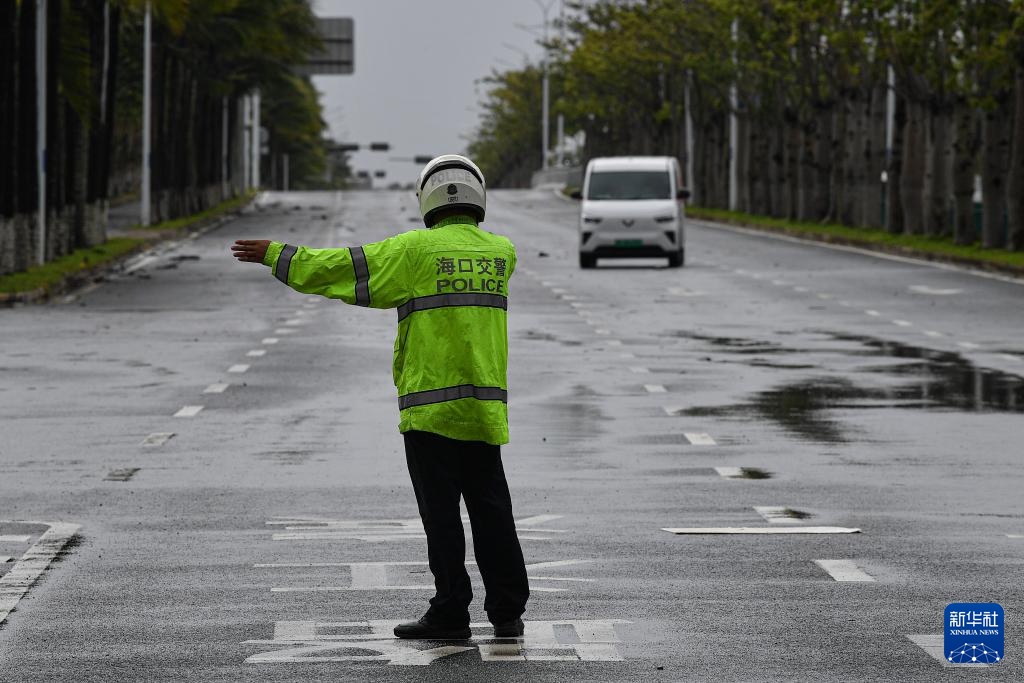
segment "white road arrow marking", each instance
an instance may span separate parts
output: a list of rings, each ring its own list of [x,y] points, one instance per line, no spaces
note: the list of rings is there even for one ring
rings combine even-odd
[[[944,649],[944,635],[940,634],[933,635],[929,634],[921,635],[907,635],[907,638],[923,650],[934,659],[941,663],[944,668],[962,667],[971,668],[988,667],[988,664],[954,664],[946,660]]]
[[[0,625],[4,622],[21,599],[35,583],[68,542],[72,539],[79,529],[79,525],[66,523],[20,522],[26,524],[44,524],[49,527],[15,564],[13,568],[0,578]]]
[[[963,289],[949,288],[937,288],[926,285],[913,285],[908,288],[912,292],[918,294],[929,295],[948,296],[962,293]]]

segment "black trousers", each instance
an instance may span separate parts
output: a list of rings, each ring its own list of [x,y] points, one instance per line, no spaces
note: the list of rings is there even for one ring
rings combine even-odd
[[[523,555],[515,529],[510,496],[500,457],[500,447],[476,441],[460,441],[423,431],[409,431],[404,434],[407,462],[427,538],[429,566],[435,580],[436,591],[426,615],[430,621],[457,626],[469,624],[468,608],[473,596],[470,580],[465,567],[465,537],[460,511],[460,495],[465,501],[472,530],[475,555],[486,592],[484,607],[492,624],[515,620],[524,613],[529,591]]]

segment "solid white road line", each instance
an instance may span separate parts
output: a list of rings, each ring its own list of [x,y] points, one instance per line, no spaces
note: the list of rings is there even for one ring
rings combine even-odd
[[[852,560],[833,560],[824,559],[813,561],[832,577],[836,582],[876,582],[875,578],[871,576],[858,567]]]
[[[266,353],[266,349],[255,349],[248,351],[246,355],[249,357],[263,357]]]
[[[802,524],[801,520],[787,515],[787,508],[779,506],[754,506],[754,510],[768,522],[776,524]]]
[[[172,416],[177,417],[186,418],[193,417],[203,410],[204,406],[200,405],[185,405]]]
[[[74,524],[58,523],[48,523],[49,529],[41,535],[34,545],[29,548],[11,570],[0,578],[0,625],[4,622],[9,614],[70,540],[74,537],[80,527]]]
[[[898,326],[905,327],[909,327],[913,326],[913,323],[905,320],[897,319],[892,321],[892,323]]]
[[[31,535],[0,535],[0,542],[7,543],[27,543],[31,539]]]
[[[226,383],[215,383],[210,385],[204,390],[203,394],[216,394],[223,393],[230,385]]]
[[[563,518],[563,515],[547,514],[541,514],[516,520],[515,523],[517,527],[536,527],[545,523]]]
[[[165,433],[153,433],[147,436],[141,443],[142,446],[149,447],[155,447],[163,445],[167,441],[174,436],[174,432],[167,432]]]
[[[268,345],[273,345],[278,343],[280,339],[273,337],[268,337],[261,340],[261,344]]]
[[[244,373],[248,371],[251,365],[243,364],[236,364],[229,367],[228,372],[231,373]]]
[[[644,386],[645,390],[649,393],[666,393],[666,387],[660,384],[645,384]]]
[[[690,443],[692,445],[716,445],[716,443],[712,437],[705,433],[684,433],[684,435]]]
[[[743,471],[741,467],[725,466],[714,467],[715,471],[723,478],[743,478]]]
[[[932,634],[912,635],[908,634],[907,638],[920,647],[927,654],[939,662],[946,668],[960,667],[969,668],[985,668],[991,666],[987,664],[955,664],[948,661],[945,656],[944,645],[944,634]]]
[[[777,527],[710,527],[688,528],[662,528],[663,531],[679,535],[690,534],[695,535],[718,534],[836,534],[861,533],[861,529],[855,528],[834,527],[826,526],[817,527],[805,526],[779,526]]]

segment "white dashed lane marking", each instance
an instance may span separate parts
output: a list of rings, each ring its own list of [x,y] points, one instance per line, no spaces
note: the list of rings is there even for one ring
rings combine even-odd
[[[161,446],[174,436],[174,433],[170,432],[164,433],[153,433],[149,435],[142,441],[141,445],[147,447],[154,447]]]
[[[878,317],[882,314],[876,310],[868,309],[863,312],[869,316]]]
[[[649,393],[666,393],[666,386],[659,384],[645,384],[644,386],[645,390]]]
[[[794,291],[803,293],[809,291],[808,288],[800,286],[794,286],[793,289]]]
[[[722,478],[743,478],[743,468],[731,466],[718,466],[713,468]]]
[[[858,567],[852,560],[823,559],[813,561],[832,577],[836,582],[875,582],[875,578],[871,576]]]
[[[957,345],[963,348],[968,349],[976,349],[980,348],[980,345],[976,343],[963,341],[965,342],[958,342]]]
[[[1006,360],[1017,362],[1021,362],[1022,358],[1008,354],[999,354],[999,357]]]
[[[203,393],[206,394],[216,394],[223,393],[230,385],[226,383],[215,383],[206,387]]]
[[[935,338],[945,336],[940,332],[932,330],[925,330],[923,333],[927,336]]]
[[[263,357],[266,353],[266,349],[255,349],[248,351],[246,355],[249,357]]]
[[[839,534],[860,533],[861,529],[853,528],[822,526],[777,526],[773,527],[708,527],[686,528],[665,528],[661,530],[678,535],[745,534]]]
[[[293,318],[285,321],[284,324],[287,326],[297,326],[306,325],[309,321],[303,319],[297,318]]]
[[[820,293],[816,296],[820,299],[825,300],[829,300],[833,298],[833,295],[825,293]]]
[[[954,664],[946,660],[944,649],[944,634],[923,634],[921,635],[906,635],[909,640],[918,646],[934,659],[938,661],[944,668],[965,667],[975,668],[982,667],[988,667],[988,664],[974,663],[976,664]]]
[[[892,321],[892,323],[898,326],[905,327],[909,327],[913,326],[913,323],[905,320],[897,319]]]
[[[11,561],[12,559],[11,557],[7,556],[0,556],[0,564],[5,564]]]
[[[274,334],[280,335],[284,335],[295,334],[296,330],[289,328],[279,328],[274,330]]]
[[[595,334],[602,335],[610,335],[611,331],[607,329],[601,328],[594,330]]]
[[[0,535],[0,542],[5,543],[27,543],[31,539],[31,535]]]
[[[273,345],[278,343],[279,339],[274,337],[268,337],[261,340],[261,344],[266,345]]]
[[[629,368],[632,373],[641,374],[649,374],[650,370],[645,367],[633,366]]]
[[[251,365],[243,364],[237,364],[231,366],[228,370],[229,373],[244,373],[248,371]]]
[[[800,524],[801,520],[793,517],[788,514],[788,508],[779,506],[755,506],[754,510],[768,522],[776,524]]]
[[[4,622],[22,598],[35,583],[68,542],[74,537],[80,527],[76,524],[58,523],[25,522],[29,524],[45,524],[49,527],[4,576],[0,577],[0,625]]]
[[[684,435],[691,445],[716,445],[716,443],[712,437],[705,433],[684,433]]]
[[[174,417],[185,418],[193,417],[203,410],[204,406],[200,405],[185,405],[174,414]]]

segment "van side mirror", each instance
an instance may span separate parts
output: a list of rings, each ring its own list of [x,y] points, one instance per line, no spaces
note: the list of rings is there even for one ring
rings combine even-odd
[[[582,193],[580,189],[575,189],[571,191],[569,196],[575,200],[582,200]]]
[[[687,188],[682,188],[677,191],[677,199],[681,199],[685,200],[691,198],[691,191]]]

